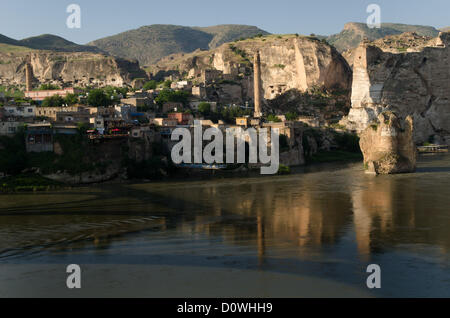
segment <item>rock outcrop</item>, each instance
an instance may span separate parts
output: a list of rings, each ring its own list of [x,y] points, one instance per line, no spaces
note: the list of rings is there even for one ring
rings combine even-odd
[[[347,90],[351,89],[352,72],[344,58],[330,45],[313,37],[291,35],[279,36],[269,35],[225,44],[214,50],[208,51],[197,51],[191,54],[175,55],[166,58],[149,69],[154,75],[175,73],[179,76],[191,79],[195,82],[202,77],[202,72],[208,71],[212,74],[217,71],[223,73],[224,82],[233,83],[242,88],[236,93],[241,95],[241,100],[245,102],[253,99],[253,57],[256,52],[260,51],[262,92],[264,99],[270,100],[292,89],[298,90],[303,92],[314,87],[323,87],[327,89],[336,89]]]
[[[32,68],[34,77],[34,84],[44,83],[67,84],[76,86],[95,85],[103,86],[107,85],[120,86],[131,83],[134,78],[147,77],[145,72],[141,70],[137,61],[132,61],[113,57],[102,54],[82,52],[59,52],[32,50],[25,50],[16,52],[0,51],[0,84],[7,85],[21,85],[25,83],[25,73],[26,63],[29,62]]]
[[[44,177],[54,181],[60,182],[72,185],[85,185],[90,184],[101,183],[113,180],[120,176],[125,174],[121,165],[116,163],[108,166],[105,170],[101,172],[97,171],[90,171],[84,172],[74,175],[70,174],[66,172],[58,172],[46,175]]]
[[[354,54],[352,97],[352,107],[348,116],[340,123],[346,125],[349,129],[360,132],[367,128],[372,121],[383,111],[392,110],[401,118],[405,118],[409,115],[413,117],[415,125],[414,136],[414,141],[418,144],[430,141],[450,144],[450,92],[449,88],[450,80],[450,33],[442,33],[436,38],[431,40],[423,37],[418,37],[407,34],[395,39],[379,41],[375,43],[366,42],[360,45]],[[400,43],[401,47],[396,46]]]
[[[383,112],[378,116],[377,121],[372,122],[371,125],[362,132],[360,140],[360,146],[364,156],[364,162],[367,173],[384,174],[390,174],[414,172],[416,168],[416,157],[417,151],[413,139],[414,126],[412,117],[408,116],[406,120],[402,121],[393,112]]]
[[[350,22],[344,25],[344,29],[338,34],[327,37],[327,41],[335,47],[341,52],[358,47],[359,44],[365,39],[372,41],[388,36],[401,34],[407,32],[414,32],[420,35],[425,36],[436,37],[440,31],[430,26],[413,25],[389,23],[382,23],[381,28],[369,28],[366,23],[360,23]]]

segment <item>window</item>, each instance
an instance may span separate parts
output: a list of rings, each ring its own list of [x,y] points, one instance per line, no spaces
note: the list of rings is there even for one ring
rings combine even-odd
[[[8,127],[8,132],[13,133],[17,132],[16,131],[16,127]]]
[[[32,113],[33,109],[32,108],[28,108],[28,113]]]

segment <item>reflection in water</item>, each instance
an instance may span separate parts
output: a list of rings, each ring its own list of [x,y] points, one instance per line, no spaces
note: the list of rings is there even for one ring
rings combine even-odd
[[[4,195],[0,197],[0,262],[55,261],[76,251],[87,254],[92,253],[96,262],[105,261],[101,258],[107,253],[109,262],[123,262],[123,256],[131,262],[131,254],[142,255],[137,262],[176,263],[179,267],[197,261],[203,266],[233,266],[270,271],[308,274],[353,284],[360,281],[364,265],[373,262],[381,263],[392,272],[402,272],[407,282],[414,271],[395,268],[395,264],[406,263],[417,270],[447,276],[441,279],[435,279],[425,295],[434,295],[442,290],[450,290],[449,276],[450,218],[449,204],[450,190],[450,157],[445,155],[422,157],[418,174],[373,177],[364,174],[361,164],[320,166],[288,176],[167,183],[132,185],[110,185],[99,188],[83,188],[57,193]],[[388,295],[404,295],[405,289],[402,285],[393,283],[387,290]],[[192,259],[192,254],[205,256],[208,261]],[[172,256],[178,256],[175,262],[170,260]],[[214,259],[225,259],[220,264]]]

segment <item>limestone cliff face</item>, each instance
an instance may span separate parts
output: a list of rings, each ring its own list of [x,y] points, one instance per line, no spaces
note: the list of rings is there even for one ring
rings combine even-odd
[[[415,123],[414,139],[416,143],[422,143],[434,138],[436,142],[450,143],[450,92],[449,88],[450,80],[450,33],[441,33],[438,38],[428,41],[425,45],[411,48],[397,48],[397,52],[391,47],[382,49],[373,43],[364,43],[360,45],[354,54],[352,98],[352,108],[347,118],[342,121],[348,128],[361,132],[382,112],[386,110],[394,110],[402,119],[411,114]]]
[[[145,72],[140,69],[137,62],[112,57],[100,54],[80,52],[74,53],[66,53],[46,51],[36,51],[13,53],[0,53],[0,81],[2,84],[15,85],[20,85],[25,83],[25,66],[27,61],[32,65],[35,86],[41,83],[67,83],[75,86],[92,85],[107,85],[120,86],[131,83],[134,78],[141,77],[146,77]]]
[[[384,112],[379,115],[376,121],[373,121],[370,126],[361,133],[360,146],[364,156],[364,161],[367,172],[378,174],[390,174],[410,172],[415,171],[416,165],[416,148],[413,139],[413,132],[414,128],[412,116],[408,116],[406,120],[402,121],[393,112]]]
[[[318,41],[313,41],[307,38],[295,38],[286,42],[276,41],[269,45],[261,45],[255,44],[250,50],[252,51],[259,50],[261,55],[262,85],[265,99],[272,99],[281,93],[291,89],[296,89],[304,91],[315,86],[319,87],[350,89],[350,76],[351,72],[344,60],[334,49],[327,45]]]
[[[314,38],[291,35],[293,36],[271,36],[256,38],[225,44],[213,51],[197,51],[192,54],[173,56],[166,58],[152,68],[152,72],[176,70],[181,74],[188,73],[188,77],[195,79],[195,75],[200,73],[204,70],[216,70],[221,71],[231,79],[242,79],[244,99],[251,99],[253,95],[253,87],[247,83],[252,83],[253,71],[252,59],[255,53],[259,50],[261,59],[261,69],[262,89],[265,99],[272,99],[291,89],[296,89],[303,91],[313,87],[337,88],[338,89],[349,90],[351,86],[351,70],[343,57],[332,47]]]

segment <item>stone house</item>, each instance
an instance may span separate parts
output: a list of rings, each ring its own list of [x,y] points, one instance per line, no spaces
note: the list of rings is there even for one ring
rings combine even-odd
[[[176,120],[178,125],[192,125],[194,121],[194,118],[192,114],[180,113],[170,113],[167,118]]]
[[[28,104],[29,105],[13,106],[5,106],[3,107],[4,111],[6,117],[19,117],[28,118],[35,117],[36,115],[36,106]]]
[[[54,148],[53,141],[53,130],[50,123],[45,123],[43,124],[32,124],[27,127],[26,136],[26,148],[27,152],[53,152]]]
[[[149,98],[145,97],[129,97],[131,98],[121,99],[121,103],[131,105],[135,107],[147,107],[153,105],[153,101]]]
[[[57,113],[66,112],[78,112],[79,108],[78,106],[70,106],[66,107],[38,107],[36,108],[35,117],[41,117],[46,118],[52,121],[56,121],[57,119]]]
[[[116,118],[120,118],[126,121],[132,120],[131,119],[131,114],[137,112],[137,107],[132,105],[116,105],[115,107],[114,105],[115,114]]]
[[[102,116],[99,116],[95,117],[91,117],[90,120],[90,124],[93,129],[96,129],[100,134],[104,134],[105,128],[105,121],[103,117]]]
[[[94,116],[92,115],[87,112],[58,112],[56,118],[56,122],[65,123],[90,123],[90,118]]]
[[[164,118],[154,118],[151,120],[151,124],[153,124],[157,126],[168,127],[173,127],[177,126],[178,122],[176,119]]]
[[[194,110],[198,110],[198,106],[205,101],[191,101],[189,104],[190,108]],[[217,112],[217,102],[213,102],[207,101],[208,105],[209,103],[211,107],[211,111],[215,112],[216,110]]]
[[[191,91],[192,89],[192,82],[188,81],[180,81],[176,82],[173,82],[171,85],[171,89],[178,90],[182,90]]]
[[[194,86],[191,91],[192,95],[198,98],[203,99],[207,97],[207,95],[206,88],[201,86]]]

